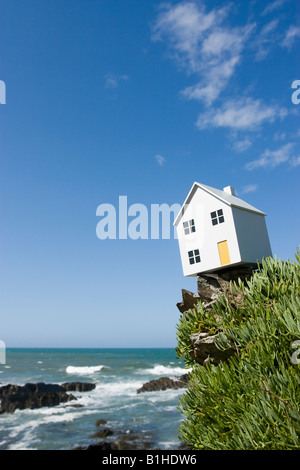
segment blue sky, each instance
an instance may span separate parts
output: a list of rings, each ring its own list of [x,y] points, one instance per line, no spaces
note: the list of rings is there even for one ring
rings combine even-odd
[[[293,258],[299,242],[299,218],[298,213],[300,162],[299,141],[300,137],[299,106],[292,102],[292,82],[300,80],[299,59],[299,4],[296,0],[242,1],[174,1],[166,2],[142,0],[0,0],[0,79],[6,84],[6,105],[0,105],[1,217],[0,258],[1,303],[0,338],[10,347],[172,347],[176,345],[176,325],[180,316],[175,304],[181,300],[181,288],[196,291],[196,280],[183,277],[177,243],[175,239],[101,240],[96,236],[97,206],[106,203],[118,207],[119,195],[127,196],[128,205],[139,203],[150,209],[151,204],[182,204],[194,180],[220,189],[231,184],[243,199],[267,213],[267,222],[273,253],[282,259]]]

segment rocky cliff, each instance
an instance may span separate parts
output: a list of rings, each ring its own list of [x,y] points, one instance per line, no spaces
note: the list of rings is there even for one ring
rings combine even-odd
[[[193,309],[200,300],[206,312],[212,312],[212,307],[216,302],[219,296],[226,296],[228,299],[236,304],[242,301],[241,295],[236,292],[233,286],[233,282],[237,282],[245,283],[253,274],[253,269],[245,267],[243,268],[226,270],[217,274],[197,275],[197,294],[190,292],[182,288],[182,301],[176,304],[179,310],[183,315],[188,315],[190,310]],[[193,359],[201,365],[205,365],[208,361],[217,365],[221,360],[225,360],[236,352],[232,349],[222,350],[218,349],[215,344],[218,334],[213,335],[205,332],[191,334],[192,347],[190,354]]]

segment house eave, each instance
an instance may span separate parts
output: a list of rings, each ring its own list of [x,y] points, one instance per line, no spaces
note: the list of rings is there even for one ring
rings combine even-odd
[[[207,187],[204,185],[199,184],[201,183],[194,182],[191,189],[188,194],[181,208],[174,221],[173,225],[176,226],[179,222],[183,215],[185,211],[185,207],[190,203],[189,199],[191,198],[192,200],[192,194],[195,188],[196,187],[197,187],[224,203],[231,207],[257,214],[258,215],[265,216],[267,215],[263,212],[249,205],[246,207],[233,202],[228,201],[224,198],[212,191]],[[231,196],[234,197],[236,196]],[[240,198],[235,198],[238,199]]]

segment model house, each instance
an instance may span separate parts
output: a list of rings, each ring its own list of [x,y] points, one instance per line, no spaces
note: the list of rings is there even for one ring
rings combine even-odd
[[[272,254],[265,219],[266,214],[236,196],[234,189],[230,186],[220,190],[195,182],[190,191],[174,222],[176,228],[184,276],[196,276],[201,273],[214,272],[234,266],[257,266],[264,257],[272,256]]]

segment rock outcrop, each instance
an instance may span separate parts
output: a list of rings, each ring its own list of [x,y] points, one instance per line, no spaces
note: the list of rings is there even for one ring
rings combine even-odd
[[[195,306],[198,302],[202,300],[201,297],[185,289],[182,289],[182,302],[178,303],[177,302],[177,307],[181,313],[183,313],[195,307]]]
[[[232,268],[216,274],[197,275],[197,295],[184,289],[182,291],[182,302],[177,304],[179,311],[184,315],[188,315],[189,310],[194,308],[200,300],[204,308],[208,310],[212,308],[213,304],[217,301],[218,297],[226,295],[229,301],[234,301],[236,304],[242,301],[232,288],[232,282],[238,282],[238,280],[244,283],[253,276],[253,268],[243,267],[236,269]],[[235,349],[221,350],[216,347],[216,340],[219,334],[211,335],[205,332],[200,332],[191,335],[192,349],[190,353],[194,360],[199,364],[204,365],[209,362],[215,364],[227,359],[235,353]]]
[[[178,389],[183,388],[187,386],[189,379],[189,374],[185,374],[175,379],[172,379],[168,377],[160,377],[162,378],[152,380],[144,384],[143,385],[142,387],[137,390],[137,393],[149,392],[154,391],[159,391],[169,389]]]
[[[0,397],[1,403],[0,410],[0,414],[6,413],[12,413],[17,409],[34,409],[44,407],[49,407],[56,406],[62,403],[68,402],[72,400],[76,400],[76,397],[71,394],[67,393],[67,391],[84,391],[91,390],[96,387],[94,384],[82,383],[67,383],[62,385],[54,384],[46,384],[42,382],[38,383],[28,383],[22,386],[14,385],[8,385],[0,387]]]
[[[100,451],[117,451],[124,450],[128,451],[129,450],[133,451],[138,450],[149,450],[149,443],[146,439],[145,441],[141,440],[136,437],[132,437],[125,435],[117,438],[117,439],[110,441],[100,441],[96,443],[90,444],[84,447],[76,447],[71,450]]]
[[[93,383],[83,382],[66,382],[68,383],[63,383],[61,386],[63,387],[65,391],[70,392],[70,391],[79,392],[84,392],[93,390],[97,386]]]
[[[219,272],[218,274],[202,274],[197,276],[197,283],[198,295],[204,303],[209,302],[216,300],[218,296],[226,294],[230,296],[231,294],[231,282],[238,282],[240,279],[244,284],[253,274],[253,269],[248,267],[242,267],[234,269],[233,268]]]
[[[79,446],[72,449],[73,450],[103,451],[128,450],[148,450],[153,448],[152,435],[151,431],[148,430],[144,432],[138,432],[131,430],[125,432],[118,430],[113,430],[110,428],[104,428],[101,430],[96,432],[92,437],[95,439],[101,437],[105,439],[97,442],[93,442],[83,447]]]
[[[207,333],[197,333],[191,335],[192,349],[191,354],[194,360],[199,364],[204,365],[209,362],[213,364],[217,364],[227,359],[232,356],[235,352],[235,350],[231,348],[226,350],[221,350],[217,348],[215,342],[219,334],[211,335]]]

